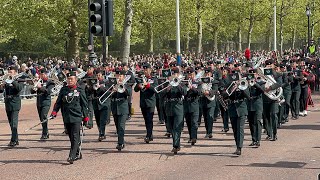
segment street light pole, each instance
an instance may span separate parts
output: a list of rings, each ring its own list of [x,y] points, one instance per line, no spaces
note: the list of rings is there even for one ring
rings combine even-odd
[[[180,66],[181,62],[181,56],[180,52],[181,54],[180,43],[180,23],[179,8],[179,0],[176,0],[176,42],[177,58],[177,65]]]
[[[277,36],[276,21],[277,16],[276,13],[276,4],[277,0],[275,0],[274,3],[274,22],[273,20],[274,24],[274,50],[276,53],[277,49]]]
[[[310,19],[311,11],[309,5],[307,5],[306,8],[306,13],[308,20],[308,41],[307,39],[308,43],[308,48],[310,45]]]
[[[88,44],[89,58],[89,62],[90,62],[95,58],[96,58],[95,52],[94,51],[93,38],[93,34],[91,32],[91,23],[92,25],[90,18],[92,14],[89,7],[90,7],[91,3],[91,0],[88,0],[88,34],[89,32],[88,42],[89,46]]]

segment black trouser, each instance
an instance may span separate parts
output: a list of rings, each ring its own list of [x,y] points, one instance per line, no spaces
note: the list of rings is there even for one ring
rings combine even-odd
[[[301,88],[300,101],[299,99],[300,103],[300,112],[304,112],[302,111],[306,110],[307,106],[308,94],[308,87],[304,87],[306,88]]]
[[[116,127],[118,138],[118,144],[124,144],[124,140],[125,128],[125,123],[128,116],[129,115],[117,115],[113,114],[114,119]]]
[[[249,111],[248,114],[248,118],[250,130],[253,142],[257,142],[261,141],[262,122],[262,111]]]
[[[198,122],[199,113],[197,112],[194,112],[190,113],[185,113],[184,116],[186,120],[186,122],[188,129],[189,135],[189,139],[197,139]]]
[[[291,92],[287,94],[284,94],[285,98],[285,102],[282,106],[284,107],[283,119],[286,120],[288,120],[290,110],[290,106],[291,94],[292,96]]]
[[[18,126],[18,118],[19,110],[17,111],[6,111],[8,120],[10,125],[12,135],[11,136],[11,142],[18,142],[18,130],[17,132]]]
[[[180,140],[181,134],[183,123],[183,115],[177,115],[173,116],[167,116],[169,126],[172,131],[171,130],[173,141],[173,147],[175,148],[179,148],[180,146]]]
[[[291,113],[293,117],[298,117],[299,115],[300,104],[299,100],[301,91],[294,91],[296,92],[292,92],[291,101],[290,100],[291,108]]]
[[[215,107],[211,107],[209,108],[203,108],[202,111],[203,109],[204,123],[205,121],[206,134],[212,134],[213,128],[213,119]]]
[[[152,136],[153,126],[153,122],[154,108],[141,108],[142,114],[145,121],[145,125],[146,127],[147,133],[146,137],[151,138]]]
[[[284,123],[285,121],[284,116],[284,112],[286,107],[285,104],[287,103],[283,103],[279,106],[278,119],[278,123],[280,126],[280,123]]]
[[[264,103],[263,107],[264,107],[263,115],[264,121],[265,123],[266,121],[266,128],[268,136],[273,137],[277,135],[277,131],[278,117],[277,113],[278,113],[277,109],[278,103],[274,102],[269,102],[271,103]]]
[[[222,115],[223,123],[223,127],[225,130],[229,130],[229,115],[227,110],[225,110],[220,104],[221,117]]]
[[[161,101],[160,103],[160,98],[156,98],[156,106],[158,114],[159,120],[160,121],[164,121],[163,106],[164,105],[160,105]]]
[[[88,126],[93,127],[93,117],[94,113],[93,104],[92,100],[88,100],[89,115],[89,120],[87,124]]]
[[[67,129],[69,138],[71,145],[69,156],[69,157],[74,159],[77,155],[79,153],[80,139],[80,130],[81,122],[77,122],[79,123],[67,123],[65,124]]]
[[[41,107],[37,106],[38,114],[41,122],[47,119],[48,113],[50,109],[50,106],[43,106]],[[44,122],[46,123],[42,123],[42,135],[48,135],[48,122]]]
[[[220,111],[220,103],[217,99],[216,104],[214,111],[214,119],[217,119],[220,113],[221,116]]]
[[[105,135],[105,131],[107,120],[110,119],[109,114],[108,115],[109,111],[107,110],[111,108],[109,107],[107,108],[106,108],[99,110],[98,109],[94,110],[95,117],[97,126],[99,131],[99,136],[103,136]]]
[[[238,117],[230,117],[231,125],[232,125],[233,133],[237,148],[241,148],[243,147],[244,131],[244,127],[246,118],[245,116],[242,116]]]

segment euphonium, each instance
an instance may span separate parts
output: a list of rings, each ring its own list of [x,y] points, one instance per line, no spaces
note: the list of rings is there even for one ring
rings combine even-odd
[[[264,75],[263,70],[261,67],[257,69],[257,72],[260,77],[259,79],[265,82],[265,87],[269,87],[277,83],[273,76],[269,75]],[[283,91],[282,87],[280,87],[278,88],[264,93],[266,96],[272,100],[279,101],[277,102],[281,102],[283,101],[281,97],[283,95]]]
[[[242,90],[246,90],[248,88],[248,84],[249,84],[247,80],[244,78],[242,79],[240,79],[238,83],[238,89]]]
[[[212,83],[206,83],[202,83],[201,88],[202,93],[204,93],[206,91],[211,91],[212,87]],[[207,99],[211,101],[213,101],[215,99],[215,95],[212,95],[211,97],[208,95],[206,95]],[[210,79],[210,82],[212,81],[211,77]]]

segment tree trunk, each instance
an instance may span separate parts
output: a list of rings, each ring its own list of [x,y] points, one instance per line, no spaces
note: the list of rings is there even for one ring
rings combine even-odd
[[[213,48],[214,52],[218,53],[218,31],[216,28],[213,32],[214,41],[213,45],[214,43],[214,50]]]
[[[188,52],[189,51],[190,37],[190,32],[188,31],[186,35],[186,46],[185,51]]]
[[[201,4],[199,3],[202,3],[198,0],[197,3],[197,7],[196,5],[197,9],[197,57],[200,57],[200,55],[202,51],[202,27],[201,12],[200,13],[201,8]]]
[[[296,48],[295,47],[296,35],[296,26],[294,26],[294,28],[292,32],[292,49]]]
[[[241,32],[242,34],[241,26],[239,26],[237,32],[238,37],[237,40],[238,40],[237,45],[237,49],[238,51],[242,51],[242,41],[241,43],[242,39]]]
[[[122,62],[128,63],[130,52],[130,42],[132,26],[133,10],[133,5],[132,7],[133,1],[134,0],[126,0],[125,5],[125,15],[123,27],[122,38],[122,43],[121,52]]]
[[[74,58],[79,57],[79,38],[78,25],[77,16],[77,12],[75,11],[70,17],[68,21],[70,25],[70,29],[68,33],[69,43],[68,41],[67,52],[67,60],[69,61]]]
[[[153,29],[153,25],[151,21],[147,23],[148,39],[148,51],[149,53],[153,53],[154,51],[154,38]]]

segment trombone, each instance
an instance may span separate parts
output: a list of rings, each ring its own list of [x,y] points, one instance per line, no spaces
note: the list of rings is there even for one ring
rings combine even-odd
[[[165,90],[170,87],[175,87],[179,85],[184,78],[184,76],[180,74],[179,77],[176,77],[171,80],[167,80],[164,82],[155,87],[155,92],[158,93],[159,93]],[[167,85],[167,86],[162,88],[162,85],[163,87],[166,83]],[[161,88],[163,89],[158,89]]]
[[[117,79],[117,82],[116,83],[111,85],[112,86],[108,88],[99,98],[99,100],[98,98],[100,104],[104,104],[106,100],[110,98],[114,93],[115,92],[121,93],[125,92],[126,89],[125,88],[126,83],[130,80],[131,76],[132,75],[126,75],[126,76],[123,82],[119,83]],[[115,91],[111,91],[113,89],[115,89]],[[110,93],[109,93],[110,91],[112,92]]]

